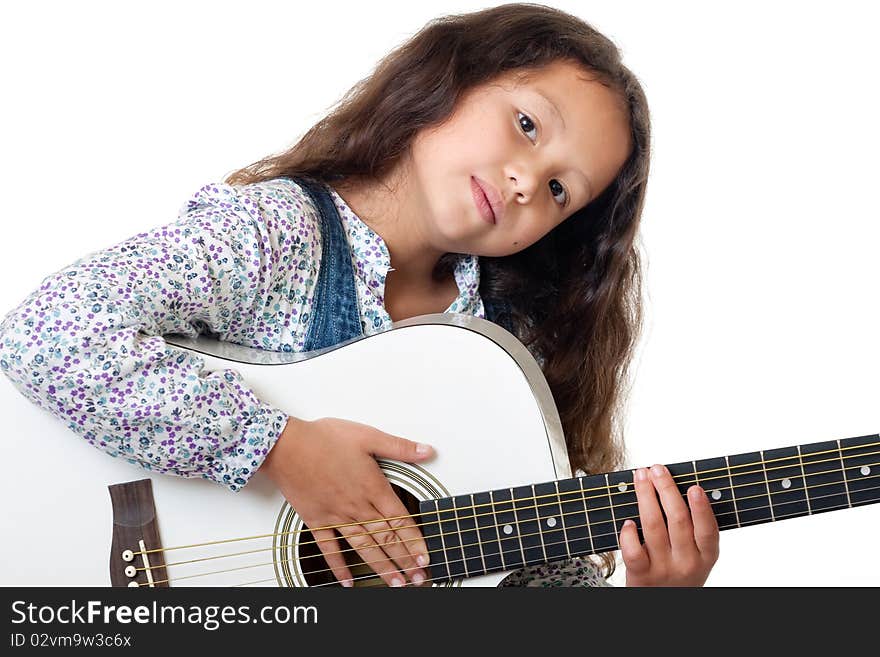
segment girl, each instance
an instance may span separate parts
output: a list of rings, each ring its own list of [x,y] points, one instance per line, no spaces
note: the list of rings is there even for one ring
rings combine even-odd
[[[488,318],[511,330],[540,362],[560,412],[572,467],[589,473],[609,471],[622,466],[622,440],[614,422],[641,321],[639,259],[634,244],[644,201],[649,167],[650,121],[644,93],[612,43],[577,17],[540,5],[514,4],[434,20],[387,58],[291,149],[234,173],[224,183],[204,185],[182,209],[179,220],[84,258],[51,276],[0,324],[0,367],[26,397],[73,423],[69,426],[96,447],[152,470],[212,480],[237,492],[259,470],[269,477],[313,529],[333,574],[345,585],[352,582],[332,526],[389,585],[423,584],[428,549],[375,462],[376,455],[410,461],[430,459],[432,449],[360,424],[332,417],[306,422],[258,400],[234,370],[203,374],[197,358],[166,347],[161,334],[209,332],[222,339],[264,349],[308,351],[386,329],[396,320],[433,312],[459,312]],[[637,471],[636,484],[645,545],[631,523],[619,535],[628,585],[702,585],[718,556],[718,528],[704,491],[692,486],[686,505],[667,471],[659,467]],[[602,584],[615,568],[613,553],[520,570],[505,585]],[[333,276],[345,294],[324,294],[324,276]],[[93,401],[87,414],[79,411],[86,394]],[[349,258],[329,258],[343,245]]]

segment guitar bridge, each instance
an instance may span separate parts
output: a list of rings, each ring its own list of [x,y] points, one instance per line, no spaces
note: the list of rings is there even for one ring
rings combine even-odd
[[[169,587],[169,582],[159,535],[151,479],[143,479],[108,486],[113,508],[113,524],[110,560],[110,584],[115,587]],[[139,569],[136,565],[139,557],[142,565]]]

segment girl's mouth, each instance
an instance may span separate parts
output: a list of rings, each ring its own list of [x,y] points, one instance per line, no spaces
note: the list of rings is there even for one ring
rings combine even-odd
[[[495,214],[487,197],[480,186],[475,179],[471,176],[471,189],[475,204],[481,216],[486,222],[494,225],[496,222]]]

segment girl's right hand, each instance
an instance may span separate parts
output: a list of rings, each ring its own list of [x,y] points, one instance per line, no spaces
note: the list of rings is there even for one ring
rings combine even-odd
[[[334,576],[346,586],[352,586],[352,577],[333,529],[313,529],[334,526],[368,566],[390,586],[405,585],[404,572],[413,584],[419,585],[427,579],[428,550],[421,534],[407,510],[380,469],[374,457],[385,457],[407,462],[421,462],[433,456],[433,448],[386,433],[366,424],[330,417],[307,421],[291,416],[260,469],[267,474],[309,528]]]

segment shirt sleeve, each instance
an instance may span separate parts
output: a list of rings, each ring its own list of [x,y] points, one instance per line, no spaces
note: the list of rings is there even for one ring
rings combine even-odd
[[[602,576],[598,566],[588,557],[573,557],[568,559],[550,563],[527,566],[514,571],[499,584],[500,587],[613,587],[606,578]]]
[[[209,479],[237,492],[258,469],[285,426],[289,414],[258,399],[234,369],[206,371],[203,357],[168,345],[161,335],[174,332],[192,337],[208,331],[221,340],[232,338],[243,344],[253,335],[253,324],[278,305],[272,294],[282,288],[291,260],[278,256],[282,248],[289,253],[298,235],[261,206],[258,192],[221,183],[205,184],[180,210],[177,220],[80,259],[48,277],[0,322],[0,368],[27,399],[64,421],[71,430],[102,451],[154,472]]]

